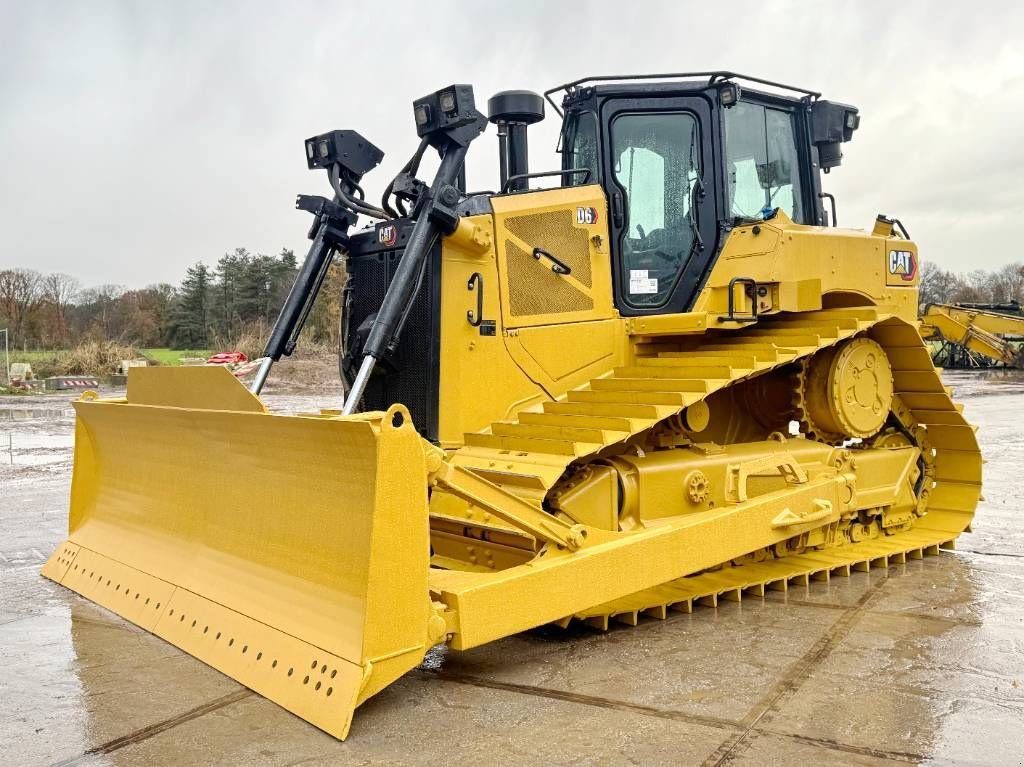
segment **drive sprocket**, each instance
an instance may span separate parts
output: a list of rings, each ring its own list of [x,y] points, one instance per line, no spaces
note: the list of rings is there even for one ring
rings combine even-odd
[[[859,337],[821,351],[799,365],[794,406],[801,429],[808,437],[835,445],[852,438],[865,439],[877,434],[886,423],[893,401],[893,376],[891,366],[884,350],[876,341],[866,337]]]

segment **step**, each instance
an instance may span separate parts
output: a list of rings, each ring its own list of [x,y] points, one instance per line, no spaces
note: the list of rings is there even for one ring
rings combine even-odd
[[[692,352],[698,349],[700,345],[691,343],[685,345],[669,340],[661,340],[653,342],[641,341],[633,341],[633,347],[638,354],[648,354],[652,355],[666,353],[666,352],[683,353]]]
[[[666,367],[637,365],[617,368],[613,371],[614,378],[655,378],[678,379],[735,379],[752,372],[752,369],[734,368],[727,365],[703,366],[672,366]]]
[[[780,347],[770,343],[763,344],[736,344],[732,345],[720,344],[702,347],[702,351],[710,353],[739,353],[753,357],[755,361],[773,363],[777,364],[797,357],[801,352],[792,348]],[[672,354],[663,354],[658,356],[676,356]]]
[[[578,402],[549,402],[544,405],[545,412],[549,414],[561,414],[573,416],[615,417],[627,419],[656,420],[670,415],[679,409],[674,406],[660,406],[644,404]]]
[[[520,413],[518,419],[520,423],[542,425],[632,432],[634,428],[633,418],[650,420],[658,415],[654,406],[604,405],[589,403],[567,403],[547,402],[543,413],[530,412]],[[615,408],[646,408],[647,412],[633,417]]]
[[[703,394],[718,388],[726,379],[684,378],[617,377],[613,378],[596,379],[590,382],[591,389],[598,391],[660,391],[699,393]]]
[[[495,450],[522,453],[539,453],[563,456],[578,457],[597,451],[602,447],[604,443],[594,442],[577,442],[567,439],[550,439],[515,437],[475,432],[464,434],[464,441],[467,446],[487,448]]]
[[[790,348],[796,347],[802,349],[805,354],[815,351],[823,345],[834,341],[836,337],[829,337],[823,338],[816,335],[795,335],[777,336],[773,333],[760,333],[759,338],[778,338],[775,345]]]
[[[708,360],[710,364],[718,364],[724,360],[736,358],[755,360],[762,359],[769,359],[774,353],[775,347],[769,344],[765,344],[763,349],[755,349],[747,348],[739,344],[734,345],[702,346],[698,349],[686,352],[661,352],[656,357],[670,359],[687,359]]]
[[[833,340],[839,337],[833,328],[794,328],[790,327],[768,328],[757,327],[745,332],[752,338],[776,338],[785,339],[785,343],[796,343],[800,345],[821,346],[821,339]],[[791,339],[801,339],[796,341]]]
[[[568,441],[576,443],[590,443],[603,445],[629,435],[628,428],[612,430],[588,426],[576,426],[548,425],[512,422],[495,422],[491,428],[494,435],[505,438]],[[518,442],[511,446],[517,449]]]
[[[683,352],[685,353],[664,353],[654,357],[640,357],[636,361],[639,366],[686,368],[716,366],[748,368],[753,369],[758,365],[755,355],[745,354],[717,355]]]
[[[674,406],[680,409],[685,407],[701,398],[701,394],[695,393],[690,395],[675,391],[658,391],[574,390],[567,393],[568,402],[620,403],[625,404],[642,404],[666,406]]]
[[[744,352],[761,353],[773,352],[799,355],[808,353],[816,349],[816,344],[799,345],[791,342],[790,338],[785,339],[787,343],[781,344],[768,340],[757,338],[753,339],[738,339],[732,342],[724,343],[712,343],[702,346],[702,349],[714,351],[730,351],[739,350]]]

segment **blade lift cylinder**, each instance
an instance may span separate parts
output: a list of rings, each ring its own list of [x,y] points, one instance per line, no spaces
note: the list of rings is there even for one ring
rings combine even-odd
[[[362,350],[363,360],[342,409],[342,415],[350,415],[356,411],[378,359],[395,349],[410,306],[418,291],[429,254],[436,239],[443,233],[450,233],[457,228],[459,220],[457,207],[463,195],[461,179],[468,147],[485,129],[488,120],[475,108],[473,89],[468,85],[453,85],[415,101],[413,107],[418,136],[441,154],[441,162],[431,185],[418,197],[413,212],[415,223],[404,252]]]
[[[452,145],[448,147],[429,191],[424,209],[416,220],[403,255],[377,315],[372,324],[363,352],[363,359],[342,410],[343,415],[350,415],[355,411],[362,397],[377,360],[397,345],[397,341],[407,314],[406,309],[414,299],[419,282],[419,278],[434,242],[442,231],[441,222],[435,212],[435,202],[451,209],[458,203],[459,194],[456,185],[466,156],[467,146]]]
[[[308,235],[312,243],[278,316],[249,390],[258,395],[265,383],[273,364],[283,356],[290,356],[329,270],[335,252],[347,247],[349,227],[356,223],[358,213],[343,204],[342,196],[351,193],[363,175],[377,165],[383,157],[383,152],[355,131],[339,130],[306,140],[307,163],[310,169],[321,168],[337,174],[337,186],[334,201],[318,196],[298,195],[295,208],[314,213],[315,219]]]

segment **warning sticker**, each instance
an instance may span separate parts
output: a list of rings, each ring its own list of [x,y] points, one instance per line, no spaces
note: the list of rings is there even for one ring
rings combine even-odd
[[[630,270],[629,291],[632,294],[654,294],[658,293],[658,278],[648,278],[648,270]]]

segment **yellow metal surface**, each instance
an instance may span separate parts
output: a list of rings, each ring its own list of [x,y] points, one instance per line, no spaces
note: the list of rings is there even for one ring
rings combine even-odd
[[[508,353],[500,307],[498,273],[493,243],[484,251],[465,246],[464,238],[446,238],[443,243],[441,272],[439,411],[438,424],[441,446],[452,448],[462,446],[464,432],[484,429],[491,421],[510,417],[519,410],[547,399],[550,395],[524,372]],[[468,321],[467,312],[477,313],[478,293],[482,299],[482,322],[493,323],[493,332],[485,333]],[[467,222],[472,219],[478,227],[494,228],[491,216],[475,216],[462,219]]]
[[[621,363],[624,358],[625,346],[621,319],[612,319],[591,322],[559,324],[510,329],[506,337],[506,345],[509,355],[526,375],[544,387],[550,398],[554,398]]]
[[[636,342],[634,364],[618,367],[567,393],[563,400],[544,402],[541,414],[523,413],[513,422],[493,424],[488,432],[466,434],[466,447],[456,452],[453,461],[500,481],[501,475],[530,475],[538,486],[550,488],[574,459],[590,454],[653,428],[660,421],[731,386],[734,382],[773,370],[824,347],[832,346],[865,330],[891,315],[872,308],[822,311],[779,320],[774,327],[762,322],[740,334],[728,332],[671,342],[659,337],[658,343]],[[575,416],[568,424],[563,417]],[[538,423],[537,414],[546,417]],[[544,432],[535,427],[548,426]]]
[[[226,367],[217,365],[175,368],[138,367],[128,369],[131,385],[131,402],[135,405],[146,405],[204,410],[211,409],[263,413],[267,411],[260,400],[240,384]]]
[[[1017,346],[1000,338],[1000,334],[1024,335],[1024,317],[1002,314],[998,312],[964,308],[941,304],[929,304],[921,318],[921,334],[928,339],[946,340],[960,344],[995,361],[1010,365],[1020,365],[1022,356]]]
[[[817,227],[795,224],[781,210],[769,221],[738,227],[731,232],[692,311],[718,315],[710,326],[740,327],[720,320],[727,313],[728,287],[733,277],[750,278],[766,288],[771,299],[767,309],[760,307],[759,313],[812,311],[817,309],[872,305],[889,307],[896,314],[911,322],[917,315],[917,270],[907,279],[905,273],[890,281],[890,251],[908,253],[917,264],[917,248],[913,242],[858,230]]]
[[[226,384],[245,390],[229,375],[214,387],[206,387],[220,369],[132,370],[126,402],[97,400],[77,402],[76,448],[68,540],[47,564],[44,574],[162,637],[340,738],[346,735],[354,706],[420,662],[430,643],[431,604],[427,593],[428,543],[425,472],[421,441],[401,405],[391,412],[348,419],[269,415],[259,410],[231,410],[243,396]],[[206,395],[204,410],[156,404],[150,394],[173,379],[175,403]],[[141,380],[146,404],[135,404],[136,382]]]
[[[431,585],[454,613],[452,647],[465,649],[585,610],[588,606],[624,596],[731,559],[775,541],[781,541],[802,530],[775,531],[770,524],[783,504],[798,509],[815,509],[817,501],[826,500],[838,509],[842,506],[841,482],[836,477],[811,481],[799,487],[771,493],[743,504],[683,516],[669,524],[621,533],[613,539],[572,552],[550,552],[525,565],[493,573],[431,572]]]
[[[452,458],[499,483],[530,476],[538,486],[550,488],[556,507],[569,511],[578,502],[581,520],[597,522],[602,515],[595,505],[602,492],[558,480],[571,463],[636,439],[643,455],[627,449],[610,463],[639,460],[649,465],[643,481],[628,481],[629,473],[619,472],[624,507],[637,509],[619,520],[624,532],[640,535],[604,544],[606,552],[623,545],[632,567],[668,556],[647,535],[649,530],[677,530],[677,545],[708,552],[703,568],[726,561],[726,552],[704,537],[755,535],[765,541],[787,510],[803,520],[828,520],[826,498],[804,498],[801,510],[780,489],[771,516],[742,516],[738,497],[763,492],[780,480],[755,476],[743,493],[733,493],[728,534],[709,525],[699,533],[676,526],[700,516],[709,501],[728,504],[721,473],[754,447],[694,443],[704,457],[687,464],[664,452],[648,452],[681,441],[706,439],[703,433],[688,432],[684,420],[674,438],[667,412],[730,395],[728,408],[711,407],[707,433],[730,442],[751,429],[738,423],[723,430],[715,421],[757,404],[759,398],[732,393],[769,379],[779,381],[788,396],[786,368],[823,350],[849,348],[846,372],[882,349],[881,369],[891,368],[891,407],[905,429],[925,448],[927,471],[922,479],[913,452],[894,453],[911,445],[898,431],[851,452],[852,505],[867,511],[870,524],[848,519],[841,530],[807,539],[787,534],[787,548],[770,554],[771,560],[727,568],[723,574],[693,575],[552,619],[562,623],[574,615],[602,626],[618,616],[628,620],[645,611],[661,615],[670,605],[764,591],[795,579],[822,578],[945,548],[967,527],[980,494],[981,460],[974,434],[946,393],[913,324],[874,308],[850,308],[768,318],[742,332],[710,334],[694,343],[686,338],[636,344],[642,352],[632,367],[617,370],[569,393],[564,403],[577,422],[545,438],[509,436],[478,441],[467,435],[469,445]],[[460,618],[451,644],[463,648],[495,637],[500,630],[526,618],[509,605],[522,603],[534,618],[537,603],[573,604],[619,585],[612,573],[621,574],[609,552],[608,569],[565,574],[565,589],[534,571],[538,563],[491,573],[433,572],[430,583]],[[705,506],[681,518],[678,513],[694,511],[689,491],[690,466],[710,474],[710,493],[696,493]],[[782,428],[790,417],[786,401],[775,415]],[[766,418],[761,433],[771,428],[771,416],[755,410],[750,417]],[[822,444],[805,439],[806,451],[823,450]],[[559,403],[548,403],[544,412],[565,412]],[[644,527],[644,518],[660,523],[661,527]],[[601,437],[602,443],[574,442]],[[682,558],[671,566],[689,567]],[[774,530],[793,533],[787,524]],[[601,433],[610,424],[619,429]]]

